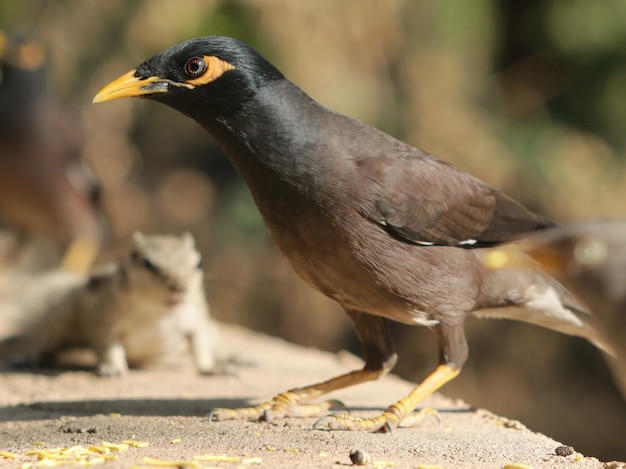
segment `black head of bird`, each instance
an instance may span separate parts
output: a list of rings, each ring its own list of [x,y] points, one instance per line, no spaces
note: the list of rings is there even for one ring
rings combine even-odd
[[[553,226],[552,222],[527,210],[520,204],[477,179],[427,153],[402,142],[374,128],[330,110],[317,103],[249,47],[231,38],[208,37],[189,41],[163,51],[102,89],[93,100],[97,102],[123,97],[138,96],[165,103],[195,119],[220,143],[245,181],[273,237],[297,273],[311,285],[340,304],[352,320],[362,344],[365,363],[363,369],[282,394],[267,403],[249,409],[215,409],[212,419],[315,415],[328,409],[328,404],[299,406],[328,392],[381,377],[395,365],[396,357],[388,329],[388,320],[431,327],[439,341],[439,367],[405,397],[374,418],[334,416],[320,420],[316,427],[385,430],[410,422],[408,416],[420,401],[458,374],[468,355],[463,325],[467,314],[518,319],[587,338],[602,346],[592,318],[568,291],[541,271],[531,269],[491,270],[484,266],[485,248]]]
[[[128,96],[143,96],[169,105],[197,120],[206,123],[209,117],[216,118],[234,113],[244,107],[247,100],[255,97],[257,91],[272,81],[284,79],[283,75],[272,65],[253,50],[242,43],[228,38],[213,37],[185,42],[172,48],[164,53],[151,58],[101,91],[94,102]],[[202,102],[202,106],[198,106],[198,101]]]

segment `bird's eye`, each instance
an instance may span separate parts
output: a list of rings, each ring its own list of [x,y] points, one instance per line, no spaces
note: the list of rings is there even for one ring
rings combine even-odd
[[[186,74],[193,78],[201,76],[207,70],[207,65],[204,59],[200,57],[195,57],[188,60],[185,65],[184,69]]]
[[[147,270],[152,271],[156,271],[157,269],[155,265],[149,260],[147,259],[143,259],[143,265]]]

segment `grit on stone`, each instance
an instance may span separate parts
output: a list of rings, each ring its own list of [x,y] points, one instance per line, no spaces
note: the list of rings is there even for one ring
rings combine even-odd
[[[416,468],[421,465],[445,468],[501,468],[508,464],[520,464],[535,468],[545,467],[600,468],[606,467],[594,457],[557,456],[556,449],[561,443],[526,429],[523,425],[435,394],[424,404],[438,410],[437,416],[428,416],[418,428],[399,428],[391,434],[311,430],[315,419],[288,419],[272,422],[227,421],[209,423],[206,415],[212,407],[244,406],[261,402],[282,391],[324,379],[360,366],[361,360],[347,353],[331,354],[300,347],[237,327],[221,325],[223,357],[234,358],[233,375],[208,377],[196,374],[189,356],[182,360],[180,368],[139,370],[119,379],[98,378],[89,368],[53,370],[38,373],[7,371],[0,375],[0,450],[15,453],[17,458],[0,459],[0,468],[19,467],[25,463],[36,463],[36,456],[24,454],[30,450],[77,446],[101,446],[103,441],[115,444],[128,440],[148,442],[148,446],[132,447],[120,452],[109,452],[120,457],[105,463],[107,468],[151,467],[149,458],[165,461],[193,461],[195,455],[226,456],[231,458],[223,461],[196,460],[197,467],[329,468],[351,466],[350,451],[359,449],[366,453],[377,467]],[[392,375],[377,382],[364,384],[330,395],[346,403],[351,411],[359,415],[373,415],[408,392],[413,385]]]

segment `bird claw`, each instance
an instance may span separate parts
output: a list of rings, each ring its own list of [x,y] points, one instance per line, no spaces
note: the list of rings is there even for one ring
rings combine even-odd
[[[440,426],[441,422],[440,416],[437,410],[430,407],[422,408],[422,409],[407,416],[400,422],[399,427],[414,427],[418,426],[427,418],[431,416],[434,417],[437,423],[437,427]]]
[[[271,401],[254,407],[232,409],[222,408],[218,408],[212,409],[208,416],[209,421],[236,420],[248,419],[249,420],[263,420],[270,422],[283,418],[296,417],[318,417],[326,413],[332,409],[345,409],[343,402],[336,400],[328,400],[318,404],[299,404],[301,397],[291,391],[277,396]]]
[[[336,400],[328,400],[318,404],[296,404],[288,406],[275,405],[265,410],[263,414],[263,419],[268,422],[274,421],[281,418],[310,417],[318,417],[333,409],[345,409],[346,407],[343,402]]]
[[[229,409],[230,408],[213,408],[208,415],[208,422],[230,420],[260,420],[270,403],[266,403],[258,406],[253,407]]]
[[[392,433],[396,427],[414,427],[420,425],[427,416],[434,416],[439,426],[440,420],[437,410],[430,408],[424,408],[403,418],[399,418],[397,414],[391,411],[385,411],[382,415],[371,418],[363,418],[357,417],[345,412],[332,414],[322,417],[314,424],[313,429],[318,430],[339,430],[362,431],[370,431],[376,433]]]
[[[388,420],[384,414],[374,418],[362,418],[354,416],[348,413],[334,413],[321,418],[314,424],[313,429],[318,430],[339,430],[362,431],[369,431],[379,433],[391,433],[396,424]]]

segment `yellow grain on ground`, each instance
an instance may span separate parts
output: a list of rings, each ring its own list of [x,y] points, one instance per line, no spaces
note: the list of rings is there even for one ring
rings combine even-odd
[[[39,467],[49,467],[56,466],[56,462],[52,460],[48,459],[44,459],[37,462],[36,466]]]
[[[116,444],[104,441],[99,446],[93,445],[86,448],[80,445],[60,448],[45,448],[28,450],[23,454],[26,456],[37,456],[37,462],[33,464],[27,463],[21,465],[19,469],[31,469],[35,467],[72,466],[84,466],[89,467],[104,464],[108,461],[116,460],[120,457],[116,453],[127,450],[131,447],[143,447],[148,446],[148,442],[133,440],[128,440],[120,444]]]
[[[26,456],[36,455],[40,459],[67,459],[67,456],[63,455],[59,451],[43,450],[30,450],[25,453]]]
[[[118,444],[114,444],[109,442],[103,441],[102,440],[101,445],[102,446],[116,452],[126,451],[129,449],[129,445],[124,443]]]
[[[374,461],[373,460],[372,465],[378,468],[383,467],[390,467],[395,466],[395,462],[393,461]]]
[[[121,443],[127,445],[131,447],[141,448],[149,446],[149,442],[145,441],[137,440],[132,439],[134,440],[125,440]]]
[[[78,462],[78,465],[83,466],[92,466],[96,465],[103,464],[108,460],[106,458],[102,456],[97,456],[99,457],[94,457],[90,459],[86,460],[82,460]]]
[[[95,453],[106,454],[110,453],[111,450],[108,448],[101,446],[97,446],[93,445],[86,448],[90,451]]]
[[[0,458],[10,459],[17,458],[17,454],[5,451],[0,451]]]
[[[61,454],[68,455],[90,455],[91,453],[89,450],[81,445],[75,445],[75,446],[64,448],[62,449]]]

